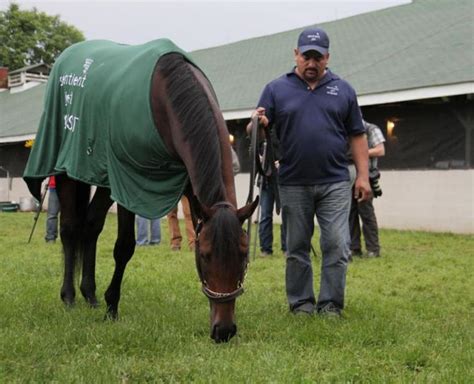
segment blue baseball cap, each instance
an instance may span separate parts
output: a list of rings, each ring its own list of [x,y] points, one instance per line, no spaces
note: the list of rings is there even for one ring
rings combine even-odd
[[[328,53],[329,47],[329,38],[325,31],[320,28],[312,27],[307,28],[300,33],[298,40],[298,49],[302,55],[303,54],[311,50],[314,50],[324,55]]]

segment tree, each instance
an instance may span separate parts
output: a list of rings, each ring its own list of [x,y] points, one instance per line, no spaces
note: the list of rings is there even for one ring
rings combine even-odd
[[[40,12],[36,9],[24,11],[20,9],[18,4],[12,3],[6,11],[0,11],[0,66],[6,66],[11,71],[28,65],[41,63],[41,62],[52,65],[61,52],[70,45],[85,39],[83,33],[73,26],[61,21],[58,15],[54,16],[50,16],[43,12]]]

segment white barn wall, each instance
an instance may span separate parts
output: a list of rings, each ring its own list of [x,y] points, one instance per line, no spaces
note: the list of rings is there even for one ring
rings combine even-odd
[[[405,230],[424,230],[429,231],[474,234],[474,170],[429,170],[425,171],[382,171],[382,177],[380,181],[383,191],[383,196],[375,200],[375,208],[380,227]],[[236,179],[236,184],[239,207],[244,204],[248,195],[249,183],[249,174],[237,174]],[[21,197],[30,197],[26,185],[21,178],[14,178],[12,182],[12,189],[10,193],[10,200],[19,202]],[[0,181],[0,200],[6,200],[7,194],[7,181],[3,177]],[[275,216],[275,222],[281,222],[280,216]],[[180,208],[179,215],[183,216]],[[254,194],[258,194],[257,188]]]
[[[406,230],[424,230],[429,231],[474,234],[474,170],[451,170],[447,171],[383,171],[380,183],[383,190],[383,196],[374,200],[377,218],[381,228],[388,228]],[[248,193],[249,174],[238,174],[236,178],[239,205],[245,204]],[[280,216],[275,216],[275,222],[281,222]]]
[[[431,231],[444,231],[458,233],[474,233],[474,170],[459,170],[441,171],[433,170],[431,171],[383,171],[380,182],[384,193],[382,197],[375,200],[376,213],[381,227],[403,229],[415,229]]]
[[[0,201],[13,201],[19,203],[21,197],[29,197],[31,196],[27,187],[23,179],[19,178],[14,178],[10,180],[11,186],[11,190],[8,190],[8,183],[6,178],[0,178]]]

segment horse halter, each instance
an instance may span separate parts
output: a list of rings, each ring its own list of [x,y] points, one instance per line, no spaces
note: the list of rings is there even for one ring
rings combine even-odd
[[[199,236],[203,226],[203,222],[200,218],[196,227],[195,251],[196,259],[196,263],[198,274],[202,284],[201,289],[205,296],[210,300],[215,303],[223,303],[228,302],[234,300],[238,297],[244,292],[243,281],[245,277],[247,271],[248,261],[248,254],[247,256],[242,280],[239,280],[237,284],[237,288],[231,292],[218,292],[211,290],[208,286],[207,281],[203,277],[199,261],[198,259],[200,255],[199,246]],[[212,206],[218,208],[234,208],[234,206],[228,202],[222,201],[224,202],[218,202]]]
[[[202,291],[205,295],[207,297],[212,301],[216,303],[222,303],[231,301],[235,299],[243,293],[244,289],[242,284],[239,280],[237,289],[231,292],[227,293],[216,292],[209,289],[205,280],[202,280]]]

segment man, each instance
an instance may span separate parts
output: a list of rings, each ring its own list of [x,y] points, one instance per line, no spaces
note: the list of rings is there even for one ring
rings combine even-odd
[[[160,218],[151,220],[136,214],[136,229],[137,227],[136,236],[136,246],[159,245],[161,241],[161,227]]]
[[[279,203],[277,201],[279,194],[277,194],[278,182],[278,177],[277,172],[272,171],[269,175],[259,175],[260,197],[260,205],[261,211],[259,221],[259,230],[260,256],[267,257],[273,255],[273,214],[275,205]],[[271,143],[263,142],[261,145],[261,155],[265,154],[266,159],[264,159],[265,163],[262,167],[266,168],[270,167],[269,161],[274,161],[275,167],[274,169],[277,170],[279,166],[279,143],[273,131],[271,137]],[[282,253],[286,254],[286,231],[283,219],[280,228],[280,240]],[[272,145],[273,159],[268,160],[269,145]]]
[[[349,221],[351,237],[351,256],[362,256],[361,243],[361,229],[359,219],[359,215],[362,222],[362,230],[366,247],[367,257],[380,257],[380,248],[378,232],[378,226],[373,204],[373,199],[372,197],[366,201],[358,202],[353,198],[352,200]],[[380,187],[377,190],[379,174],[377,166],[377,158],[385,155],[385,149],[384,145],[385,139],[380,129],[377,125],[369,123],[363,120],[364,127],[366,128],[368,143],[369,168],[370,182],[373,189],[373,195],[376,197],[382,194]]]
[[[260,176],[260,203],[261,211],[259,221],[259,231],[260,255],[263,257],[267,257],[273,255],[273,214],[276,201],[275,188],[278,188],[276,175]],[[284,255],[286,252],[286,237],[284,221],[283,220],[280,229],[280,234],[281,250]]]
[[[47,213],[45,241],[48,243],[55,243],[58,235],[58,216],[60,209],[59,199],[57,193],[56,189],[55,176],[50,176],[48,183],[48,192],[49,192]]]
[[[182,238],[181,231],[179,226],[178,213],[178,205],[176,205],[167,215],[170,237],[171,248],[173,251],[177,251],[181,250],[181,246]],[[188,247],[190,251],[195,251],[195,233],[191,213],[189,202],[186,196],[183,195],[181,199],[182,208],[185,222],[185,226],[187,237],[188,243]]]
[[[279,180],[283,219],[286,224],[286,239],[288,255],[286,261],[286,291],[290,309],[294,313],[311,314],[315,311],[323,315],[339,316],[344,306],[345,283],[350,241],[348,220],[351,198],[351,187],[348,170],[347,149],[350,144],[357,171],[353,195],[360,201],[368,199],[370,192],[368,177],[368,147],[355,92],[351,86],[328,69],[329,53],[329,39],[325,31],[319,28],[307,28],[299,35],[298,46],[294,51],[295,69],[266,85],[257,107],[252,116],[258,115],[260,126],[274,128],[280,141],[280,155]],[[315,214],[321,230],[320,242],[322,257],[320,291],[317,303],[313,289],[313,275],[310,256],[311,239],[314,229]]]

